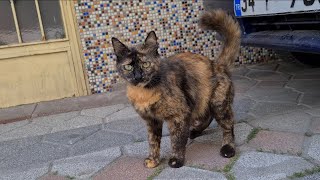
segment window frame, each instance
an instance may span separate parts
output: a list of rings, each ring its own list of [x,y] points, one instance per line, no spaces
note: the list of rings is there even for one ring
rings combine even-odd
[[[18,42],[14,44],[2,45],[0,45],[0,49],[11,47],[16,47],[29,45],[44,44],[55,42],[61,42],[68,41],[69,39],[66,27],[66,24],[65,13],[63,9],[64,8],[62,4],[61,0],[59,0],[60,11],[63,24],[62,23],[65,34],[65,37],[60,39],[56,39],[46,40],[45,32],[42,20],[41,12],[39,4],[39,0],[34,0],[35,5],[37,13],[38,20],[39,22],[39,26],[41,34],[41,38],[40,41],[32,42],[23,42],[22,40],[22,36],[21,34],[18,20],[16,10],[14,3],[14,0],[9,0],[12,11],[13,18],[15,26],[18,39]]]

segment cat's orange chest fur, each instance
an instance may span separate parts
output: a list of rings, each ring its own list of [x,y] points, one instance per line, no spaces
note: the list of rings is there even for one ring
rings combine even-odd
[[[139,111],[144,112],[148,110],[152,104],[154,104],[159,101],[161,97],[161,93],[159,90],[155,89],[146,89],[146,88],[129,85],[127,87],[127,95],[128,99],[132,102],[135,108]]]

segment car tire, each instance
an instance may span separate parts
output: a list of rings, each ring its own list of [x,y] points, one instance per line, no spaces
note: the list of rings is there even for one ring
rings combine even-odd
[[[307,53],[297,52],[291,52],[292,56],[300,62],[306,65],[318,67],[320,67],[320,54]]]

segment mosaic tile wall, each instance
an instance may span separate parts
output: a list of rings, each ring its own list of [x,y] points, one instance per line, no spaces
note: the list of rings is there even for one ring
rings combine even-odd
[[[113,0],[75,0],[75,7],[78,21],[86,68],[92,94],[112,91],[112,85],[120,81],[119,76],[115,68],[115,57],[111,43],[111,37],[116,37],[128,44],[132,44],[141,43],[146,37],[148,31],[155,30],[160,42],[160,46],[159,53],[163,56],[169,56],[179,52],[189,51],[202,54],[213,59],[219,51],[220,42],[215,39],[215,33],[198,29],[197,20],[203,8],[202,0],[185,0],[181,1],[167,0],[133,0],[127,1]],[[275,55],[272,51],[260,48],[243,47],[239,58],[235,63],[236,65],[260,62],[265,60],[266,58]]]

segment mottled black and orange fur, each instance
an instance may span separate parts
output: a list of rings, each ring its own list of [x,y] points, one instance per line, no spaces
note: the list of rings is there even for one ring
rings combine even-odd
[[[145,161],[145,166],[151,168],[156,167],[160,162],[160,146],[163,122],[167,121],[171,139],[171,157],[169,161],[169,165],[176,168],[183,166],[185,158],[186,146],[188,138],[193,138],[201,134],[202,131],[208,127],[214,117],[223,130],[223,141],[221,151],[221,155],[228,158],[235,155],[234,130],[234,123],[232,107],[234,92],[233,85],[230,77],[229,68],[233,63],[238,54],[240,46],[240,30],[238,25],[231,17],[221,10],[212,11],[204,13],[200,19],[200,26],[205,29],[216,30],[222,34],[225,38],[225,43],[220,55],[216,61],[211,61],[206,57],[201,55],[190,53],[181,53],[165,59],[161,59],[158,53],[158,47],[157,36],[153,31],[149,33],[144,43],[135,47],[128,47],[115,38],[112,38],[112,42],[117,58],[117,68],[120,74],[127,82],[127,94],[128,98],[136,110],[145,121],[148,129],[149,152],[149,156]]]

